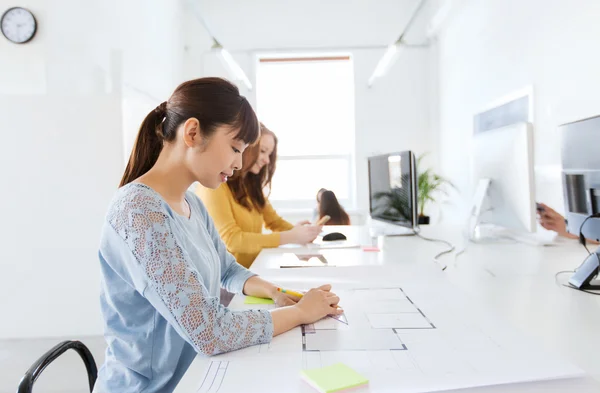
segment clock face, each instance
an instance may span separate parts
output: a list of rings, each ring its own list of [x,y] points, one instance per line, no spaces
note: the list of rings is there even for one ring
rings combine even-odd
[[[11,8],[4,13],[0,21],[0,27],[2,32],[6,38],[15,43],[25,43],[31,40],[36,33],[37,25],[35,18],[31,12],[23,8],[15,7],[16,8]]]

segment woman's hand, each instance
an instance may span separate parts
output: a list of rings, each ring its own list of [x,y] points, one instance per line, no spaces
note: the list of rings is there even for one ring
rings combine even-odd
[[[556,232],[560,236],[571,238],[578,238],[575,235],[568,233],[566,227],[565,218],[557,212],[551,208],[544,204],[539,204],[542,210],[538,210],[538,216],[540,224],[543,228]]]
[[[290,230],[286,231],[280,233],[280,244],[305,244],[310,243],[316,239],[316,238],[322,230],[322,226],[308,225],[300,225],[296,226]]]
[[[302,324],[307,324],[315,322],[323,318],[328,315],[339,315],[343,313],[343,310],[337,307],[340,299],[335,293],[331,292],[331,285],[327,284],[308,291],[295,306],[299,309],[300,320]]]
[[[304,220],[299,222],[294,226],[298,226],[309,225],[311,224],[311,222],[307,220]]]

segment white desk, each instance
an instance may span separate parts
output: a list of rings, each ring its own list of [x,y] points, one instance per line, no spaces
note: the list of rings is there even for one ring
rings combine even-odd
[[[355,270],[351,275],[359,274],[368,278],[370,270],[365,265],[392,267],[400,270],[429,269],[431,277],[443,278],[468,294],[547,351],[556,353],[584,370],[590,377],[574,379],[469,389],[464,392],[564,392],[568,391],[593,392],[600,391],[600,341],[595,338],[600,328],[600,297],[578,292],[555,284],[554,275],[557,271],[570,270],[579,265],[585,256],[585,251],[575,242],[569,242],[553,247],[538,247],[520,244],[498,244],[488,245],[470,244],[465,254],[459,257],[454,265],[454,256],[442,257],[442,261],[450,266],[443,272],[432,260],[433,256],[444,249],[444,245],[428,242],[415,237],[391,237],[380,240],[381,252],[365,252],[360,249],[328,250],[322,252],[345,261],[345,267],[306,269],[278,269],[277,258],[283,252],[290,252],[290,249],[272,249],[262,251],[251,269],[268,278],[279,282],[309,274],[316,275],[315,286],[327,280],[333,284],[350,269]],[[197,358],[177,390],[193,392],[198,386],[207,363],[206,359]],[[442,238],[462,247],[462,237],[460,231],[452,228],[426,228],[422,232],[425,236]],[[347,234],[352,231],[359,237],[370,243],[366,230],[359,228],[346,228],[343,232]],[[274,386],[272,391],[282,391],[281,387]],[[564,282],[568,275],[564,275],[560,281]],[[432,284],[431,292],[437,288]]]

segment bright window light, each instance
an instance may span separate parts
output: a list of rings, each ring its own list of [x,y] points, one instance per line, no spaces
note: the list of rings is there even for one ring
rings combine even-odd
[[[257,107],[260,120],[278,136],[279,144],[278,149],[279,159],[270,199],[276,206],[303,207],[314,206],[317,190],[322,187],[333,190],[345,206],[354,206],[354,148],[355,134],[354,93],[354,73],[352,59],[348,56],[308,57],[281,57],[275,58],[260,58],[257,67]]]

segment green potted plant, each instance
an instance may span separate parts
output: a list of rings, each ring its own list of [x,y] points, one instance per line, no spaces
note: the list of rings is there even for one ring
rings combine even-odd
[[[396,187],[391,190],[383,192],[379,192],[374,195],[374,199],[381,202],[379,206],[376,210],[378,216],[386,218],[393,221],[410,221],[411,213],[409,203],[409,198],[406,194],[406,190],[402,188]],[[407,176],[403,175],[404,179],[404,183],[408,182]]]
[[[430,217],[425,215],[425,208],[430,202],[434,203],[438,194],[442,194],[448,196],[448,192],[446,186],[456,190],[456,187],[448,180],[441,176],[436,174],[429,168],[423,171],[420,170],[422,160],[428,153],[424,153],[419,156],[417,160],[417,172],[418,176],[417,183],[418,190],[417,195],[419,213],[418,222],[421,225],[428,225],[430,222]]]

